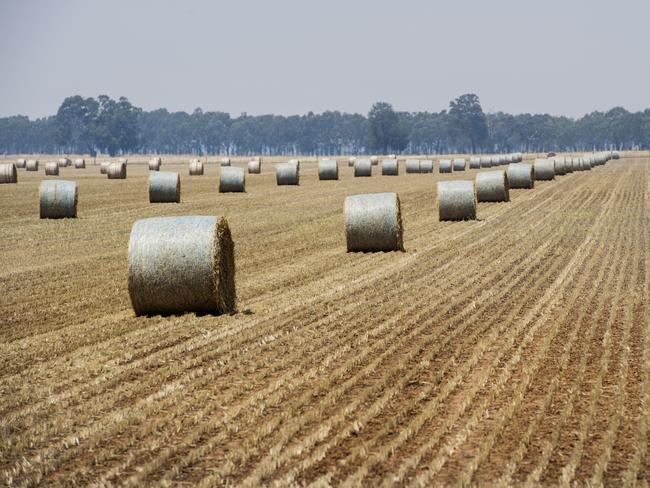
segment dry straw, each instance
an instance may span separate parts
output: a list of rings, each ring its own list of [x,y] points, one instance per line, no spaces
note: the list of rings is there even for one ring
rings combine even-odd
[[[372,164],[370,159],[356,159],[354,167],[354,177],[370,177],[372,174]]]
[[[328,159],[322,159],[319,161],[318,170],[319,180],[338,180],[338,165],[336,160]]]
[[[235,192],[245,192],[245,173],[243,168],[235,167],[221,167],[220,176],[219,191],[220,193]]]
[[[262,162],[253,160],[248,162],[248,173],[251,174],[260,174],[261,172],[261,163]]]
[[[180,194],[181,190],[179,174],[174,172],[161,172],[157,171],[151,173],[149,179],[149,199],[150,203],[180,203]]]
[[[220,166],[223,167],[231,166],[231,159],[228,157],[224,157],[226,158],[222,158],[220,162]]]
[[[234,246],[226,218],[211,216],[183,216],[150,218],[136,221],[132,227],[128,250],[128,289],[132,305],[136,315],[169,314],[187,312],[224,314],[234,311],[236,304]]]
[[[5,183],[17,183],[17,169],[15,163],[8,163],[6,164],[0,164],[0,184]]]
[[[466,160],[463,158],[458,158],[453,160],[453,170],[454,172],[459,171],[465,171],[466,169]]]
[[[276,181],[277,185],[299,185],[299,166],[295,164],[291,163],[280,163],[276,165]]]
[[[399,175],[399,167],[397,159],[391,158],[387,159],[383,159],[381,163],[382,171],[382,175],[386,175],[395,176]]]
[[[160,169],[161,163],[161,159],[159,158],[153,158],[149,160],[148,166],[150,171],[159,171]]]
[[[448,159],[444,159],[439,161],[439,173],[452,173],[452,167],[453,169],[452,161]]]
[[[79,158],[75,160],[74,165],[75,169],[83,169],[86,167],[85,160],[86,159],[80,158]]]
[[[407,159],[405,163],[406,171],[406,173],[420,173],[420,161],[416,159]]]
[[[58,162],[47,162],[45,165],[45,175],[51,176],[55,176],[59,175],[59,164],[56,163]]]
[[[203,163],[199,161],[191,161],[189,165],[189,175],[191,176],[202,175],[204,174],[204,170]]]
[[[38,171],[39,165],[39,164],[38,160],[28,160],[26,163],[26,171]]]
[[[533,165],[525,163],[512,163],[508,165],[507,174],[509,184],[511,189],[530,189],[534,188],[535,170]]]
[[[400,201],[397,193],[375,193],[350,196],[345,199],[344,207],[346,238],[348,252],[353,251],[371,252],[380,251],[394,251],[403,250],[403,234],[401,216]]]
[[[534,176],[535,180],[553,180],[555,177],[554,162],[550,159],[536,159],[534,165]]]
[[[15,164],[17,169],[25,169],[26,167],[26,163],[27,163],[26,159],[22,158],[20,158],[16,160]]]
[[[77,183],[72,181],[56,180],[43,180],[40,185],[39,195],[40,207],[40,219],[51,218],[75,218],[77,215],[77,206],[78,196]]]
[[[438,195],[439,217],[440,221],[449,220],[455,221],[462,220],[472,220],[476,219],[476,199],[474,189],[474,185],[473,181],[455,180],[453,181],[442,181],[437,183]]]
[[[508,178],[505,170],[478,172],[475,179],[476,195],[478,202],[509,202],[509,187]]]
[[[110,166],[111,162],[101,162],[100,165],[100,174],[107,174],[108,168]]]
[[[433,173],[433,161],[431,160],[420,160],[419,169],[420,169],[420,173]]]
[[[479,169],[481,166],[481,158],[479,157],[474,157],[470,159],[469,164],[469,168],[472,169]]]
[[[107,171],[107,175],[108,179],[126,179],[127,175],[127,168],[125,163],[121,162],[112,163],[108,166]]]

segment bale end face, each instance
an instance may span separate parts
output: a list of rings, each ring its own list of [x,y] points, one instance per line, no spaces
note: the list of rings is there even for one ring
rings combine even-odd
[[[346,198],[344,206],[346,239],[347,248],[348,252],[366,252],[403,251],[403,233],[401,217],[401,207],[399,198],[396,193],[376,193],[350,196]]]
[[[440,181],[437,186],[438,190],[439,221],[444,221],[448,220],[452,221],[469,220],[476,220],[476,200],[474,188],[474,183],[471,181]]]

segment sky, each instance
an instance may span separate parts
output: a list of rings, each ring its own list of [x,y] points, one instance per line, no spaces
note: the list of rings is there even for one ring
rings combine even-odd
[[[322,1],[300,0],[0,0],[0,116],[23,114],[32,118],[55,114],[64,98],[71,95],[125,97],[143,109],[224,111],[233,114],[300,114],[330,110],[367,113],[374,101],[386,101],[399,111],[438,111],[448,108],[449,101],[465,92],[478,94],[485,112],[542,113],[575,117],[620,105],[632,111],[650,108],[650,0],[332,0]]]

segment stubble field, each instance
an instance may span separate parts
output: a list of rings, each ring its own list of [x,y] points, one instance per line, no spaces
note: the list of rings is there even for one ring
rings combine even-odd
[[[478,173],[406,175],[401,161],[399,177],[382,177],[376,166],[371,178],[352,178],[352,169],[340,162],[340,181],[318,181],[314,163],[302,163],[300,187],[276,187],[273,165],[264,163],[262,175],[247,175],[245,194],[218,194],[218,166],[209,164],[203,177],[188,177],[186,163],[163,161],[162,170],[181,172],[182,204],[148,204],[147,166],[130,160],[127,180],[107,180],[92,163],[84,170],[63,167],[59,178],[79,181],[78,219],[38,220],[38,185],[45,175],[19,170],[19,184],[0,186],[0,482],[12,485],[162,485],[188,483],[242,486],[369,486],[463,484],[648,484],[650,480],[650,320],[648,316],[650,223],[650,160],[636,155],[536,184],[534,190],[511,190],[511,203],[478,204],[478,221],[439,223],[434,188],[439,179],[470,179]],[[226,215],[235,241],[238,313],[224,316],[134,317],[127,292],[127,245],[133,221],[153,215]],[[343,210],[345,195],[394,190],[401,197],[405,253],[346,253]]]

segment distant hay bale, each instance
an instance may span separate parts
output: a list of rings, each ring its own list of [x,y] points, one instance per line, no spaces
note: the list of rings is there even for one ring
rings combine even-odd
[[[45,175],[51,176],[55,176],[59,175],[59,164],[56,162],[47,162],[45,165]]]
[[[582,158],[582,163],[584,167],[585,170],[589,170],[593,167],[596,166],[596,160],[594,156],[592,155],[583,155]]]
[[[26,163],[26,171],[38,171],[39,165],[39,164],[38,160],[28,160]]]
[[[291,163],[280,163],[276,165],[276,185],[299,185],[299,166]]]
[[[126,166],[128,162],[129,161],[125,158],[119,158],[118,160],[118,164],[119,163],[125,164],[123,165]]]
[[[354,167],[354,164],[356,160],[356,157],[349,157],[348,160],[348,167]]]
[[[221,167],[220,174],[219,193],[236,192],[245,192],[245,173],[243,168],[235,167]]]
[[[580,163],[581,170],[585,171],[586,170],[590,170],[592,169],[592,165],[591,158],[586,157],[582,156]]]
[[[189,175],[192,176],[203,175],[204,173],[204,167],[202,162],[200,161],[192,161],[189,165]]]
[[[463,158],[458,158],[453,160],[453,170],[454,172],[459,171],[465,171],[466,169],[466,160]]]
[[[551,158],[556,156],[558,155],[554,152],[550,152],[547,154],[547,158]]]
[[[356,159],[354,167],[354,177],[370,177],[372,174],[372,164],[370,159]]]
[[[439,212],[439,220],[443,221],[448,220],[456,221],[461,220],[472,220],[476,219],[476,199],[474,189],[474,181],[455,180],[453,181],[441,181],[437,183]]]
[[[377,166],[379,164],[379,160],[378,156],[372,156],[371,155],[370,160],[372,166]]]
[[[180,203],[180,194],[181,190],[179,174],[174,172],[165,172],[155,171],[150,174],[149,181],[149,199],[150,203]]]
[[[391,154],[387,156],[387,159],[395,159],[398,157],[394,154]]]
[[[112,162],[101,162],[100,165],[100,174],[106,174],[111,163]]]
[[[420,173],[420,160],[414,159],[407,159],[405,163],[406,173]]]
[[[479,157],[474,157],[470,159],[469,164],[469,169],[480,169],[481,165],[481,158]]]
[[[395,176],[399,175],[399,167],[397,159],[393,158],[389,158],[387,159],[383,159],[381,163],[382,171],[382,175],[388,175]]]
[[[121,162],[111,163],[107,168],[106,172],[108,179],[126,179],[127,175],[127,167],[125,163]]]
[[[492,158],[488,156],[482,156],[480,159],[480,167],[483,168],[488,168],[492,167]]]
[[[151,171],[158,171],[160,170],[161,162],[160,158],[153,158],[151,159],[150,159],[148,164],[150,172]]]
[[[7,183],[17,183],[17,169],[15,163],[8,163],[6,164],[0,164],[0,184]]]
[[[43,180],[40,185],[39,193],[40,209],[40,219],[51,218],[75,218],[77,215],[77,206],[78,196],[77,183],[72,181],[56,180]]]
[[[556,157],[551,159],[554,165],[554,171],[555,175],[565,175],[566,173],[566,169],[565,158],[563,157]]]
[[[338,180],[338,165],[336,160],[328,159],[320,159],[318,167],[318,172],[319,180]]]
[[[452,173],[452,167],[453,169],[452,160],[448,159],[444,159],[439,161],[439,173]]]
[[[549,159],[536,159],[534,165],[534,176],[535,180],[553,180],[555,177],[554,164],[553,160]]]
[[[86,159],[80,158],[79,158],[75,160],[74,165],[75,169],[83,169],[86,167],[85,160]]]
[[[612,159],[617,160],[621,159],[620,158],[620,153],[617,151],[613,151],[612,155]]]
[[[135,315],[171,314],[187,312],[224,314],[234,311],[236,303],[234,246],[226,218],[211,216],[152,217],[136,221],[132,227],[128,248],[128,291]]]
[[[292,164],[298,167],[299,170],[300,166],[300,160],[298,159],[290,159],[288,162],[288,164]]]
[[[573,167],[572,158],[570,157],[564,157],[564,164],[565,174],[572,173],[573,171]]]
[[[231,159],[228,157],[224,157],[226,158],[222,158],[220,162],[220,166],[223,167],[231,166]]]
[[[17,169],[25,169],[26,167],[26,163],[27,163],[26,159],[22,158],[18,158],[15,163]]]
[[[478,202],[509,202],[509,187],[508,178],[505,170],[494,170],[494,171],[477,172],[475,180],[476,196]]]
[[[60,158],[58,161],[58,166],[61,167],[67,167],[71,165],[71,160],[68,158]]]
[[[420,160],[420,173],[433,173],[433,161],[431,160]]]
[[[260,174],[261,172],[261,161],[252,160],[250,162],[249,160],[247,167],[249,175],[250,174]]]
[[[348,196],[345,200],[344,206],[347,252],[360,251],[364,252],[393,251],[403,250],[403,234],[401,216],[400,200],[396,193],[376,193]]]
[[[513,189],[530,189],[534,188],[535,175],[534,177],[535,169],[532,164],[522,163],[511,163],[507,169],[507,176],[510,188]]]

